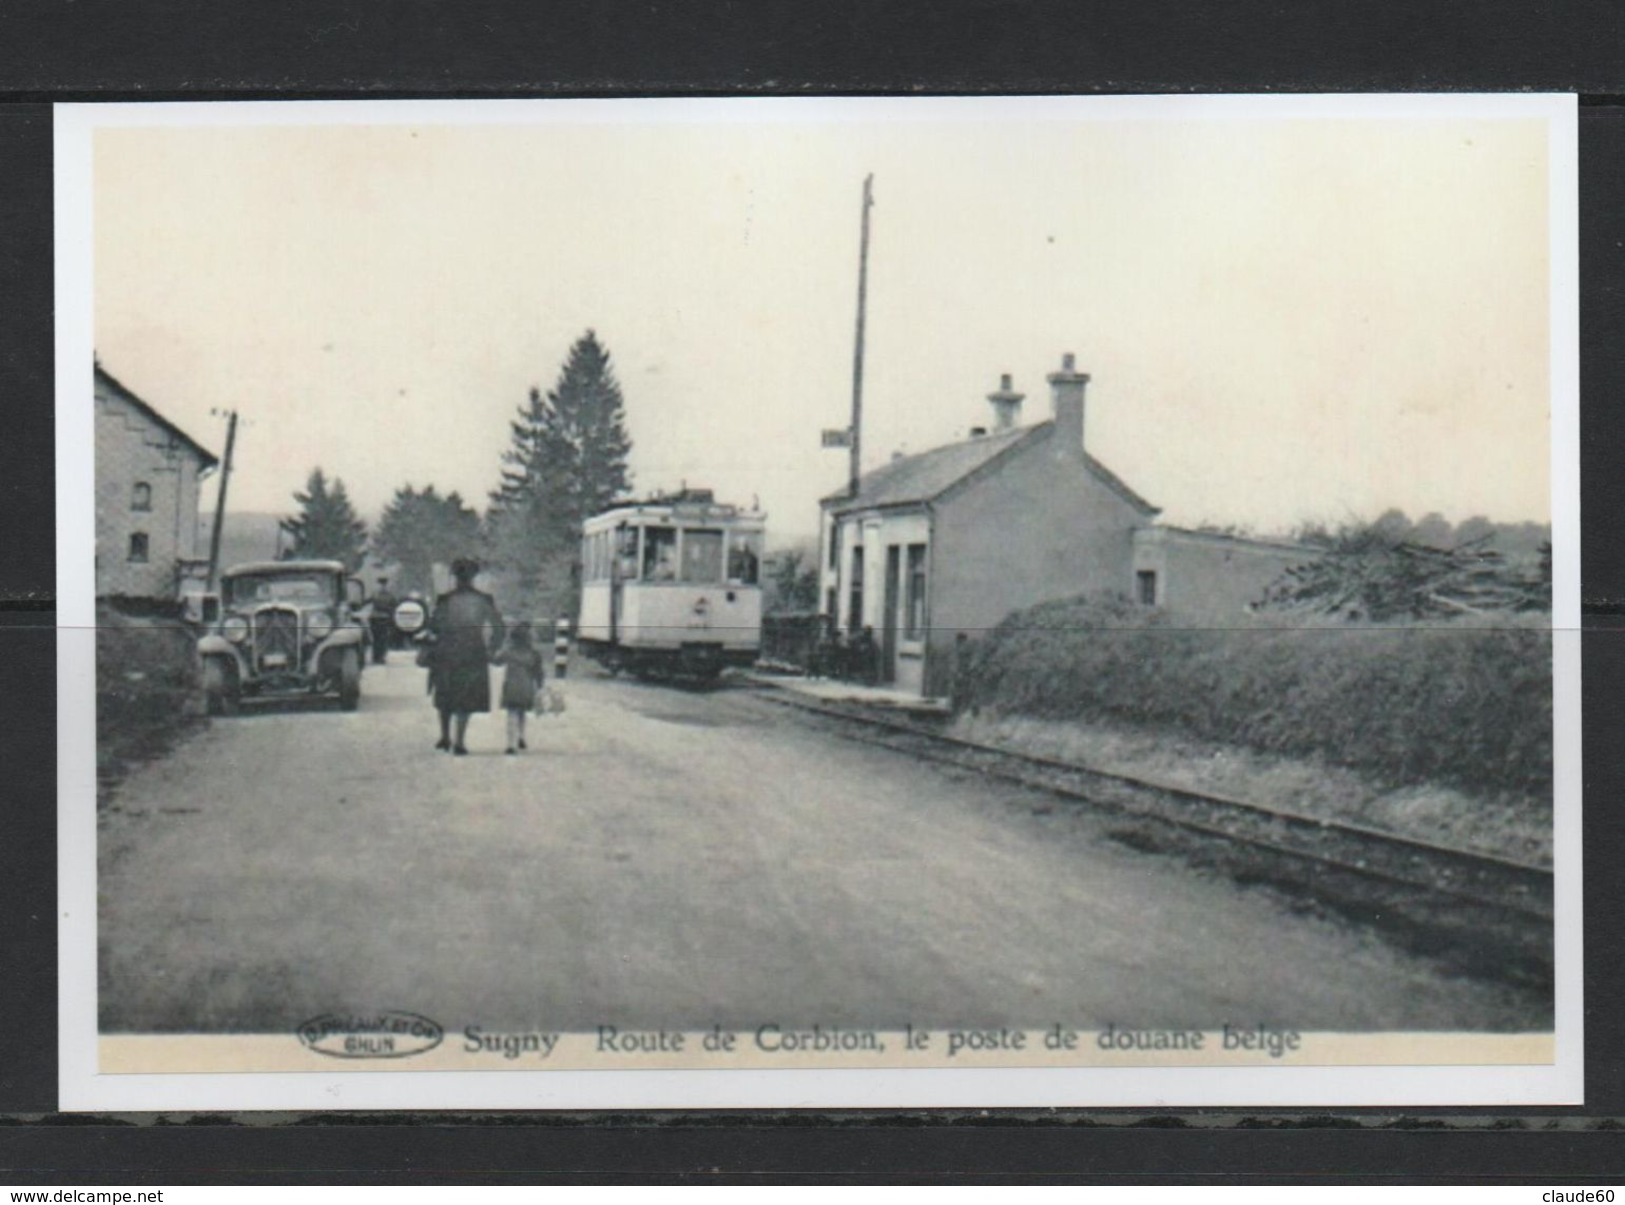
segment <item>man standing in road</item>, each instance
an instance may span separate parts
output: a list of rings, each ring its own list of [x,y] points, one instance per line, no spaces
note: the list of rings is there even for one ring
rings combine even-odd
[[[384,664],[395,637],[394,613],[399,601],[388,590],[388,577],[380,577],[377,589],[371,601],[371,610],[369,620],[372,648],[372,659],[374,664]]]

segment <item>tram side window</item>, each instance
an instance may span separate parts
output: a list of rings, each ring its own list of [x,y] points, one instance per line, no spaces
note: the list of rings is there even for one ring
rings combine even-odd
[[[635,580],[638,576],[638,560],[639,532],[637,528],[629,527],[621,527],[616,530],[615,576],[622,581]]]
[[[747,585],[758,585],[761,550],[761,537],[759,533],[734,531],[730,536],[728,555],[728,580],[730,584]]]
[[[676,579],[676,552],[677,534],[676,529],[668,527],[648,526],[643,529],[643,580],[654,582],[672,581]]]

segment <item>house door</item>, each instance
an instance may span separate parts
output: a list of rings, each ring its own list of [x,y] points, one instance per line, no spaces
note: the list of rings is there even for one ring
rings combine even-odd
[[[895,544],[887,546],[885,583],[882,614],[881,680],[885,682],[895,682],[898,641],[898,618],[901,576],[901,546]]]

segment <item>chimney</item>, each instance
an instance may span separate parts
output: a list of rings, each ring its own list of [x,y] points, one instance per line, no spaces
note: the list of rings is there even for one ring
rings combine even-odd
[[[1065,353],[1060,371],[1049,374],[1048,378],[1052,391],[1056,437],[1063,448],[1081,450],[1083,445],[1085,389],[1090,379],[1089,374],[1076,371],[1074,354]]]
[[[987,395],[995,414],[994,428],[999,431],[1008,430],[1017,424],[1024,395],[1012,391],[1012,378],[1010,374],[1002,374],[1000,380],[1000,386],[998,390]]]

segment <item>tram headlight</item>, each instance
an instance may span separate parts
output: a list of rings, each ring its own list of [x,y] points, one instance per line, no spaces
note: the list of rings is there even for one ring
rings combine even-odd
[[[221,626],[221,634],[228,640],[235,644],[240,644],[249,636],[250,626],[247,620],[241,615],[230,615],[223,620]]]
[[[324,639],[333,632],[334,624],[333,618],[327,611],[314,611],[309,614],[307,620],[307,633],[310,639],[319,641]]]

